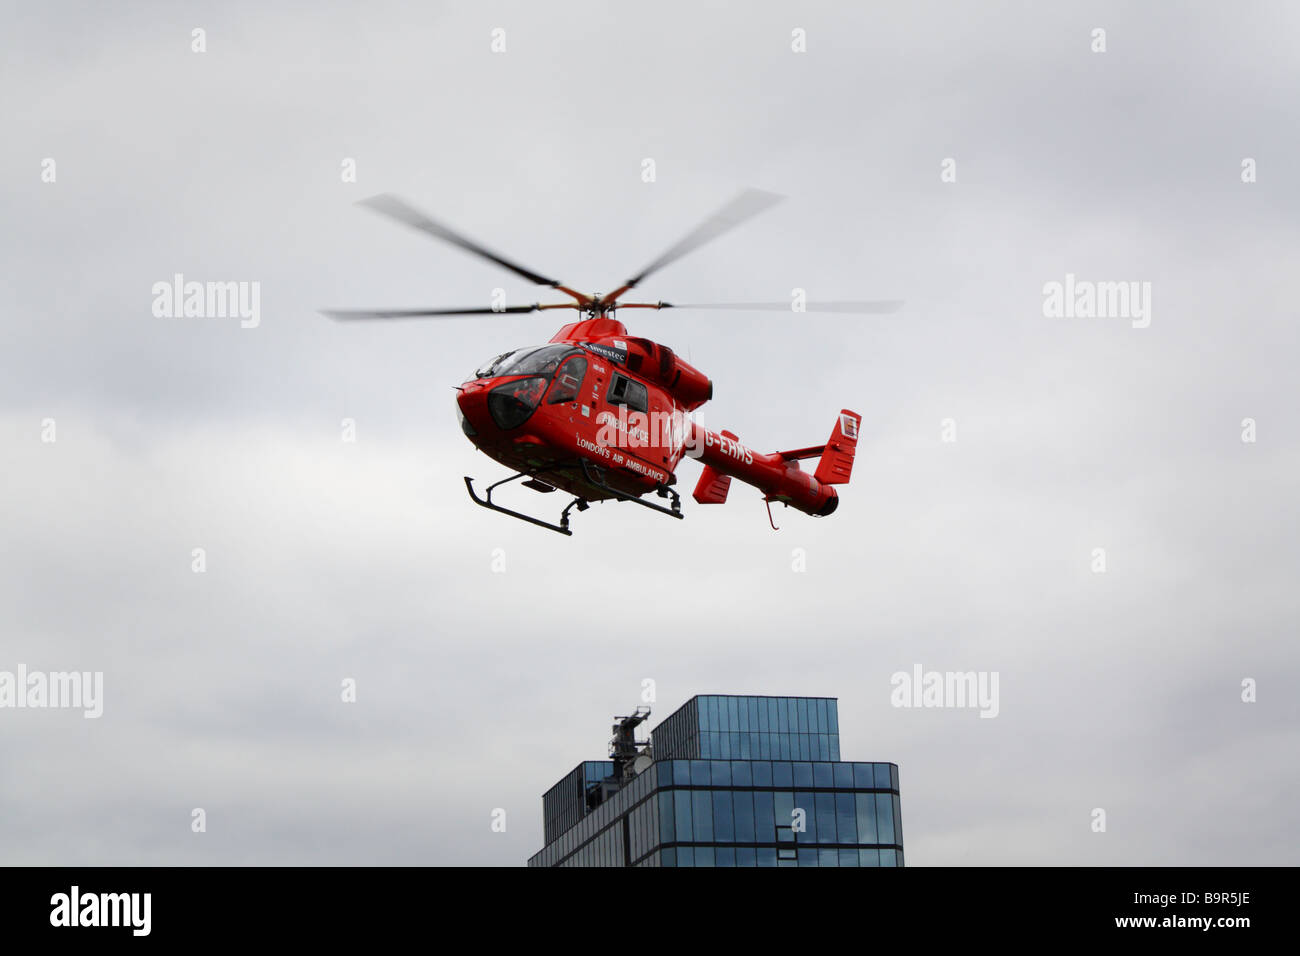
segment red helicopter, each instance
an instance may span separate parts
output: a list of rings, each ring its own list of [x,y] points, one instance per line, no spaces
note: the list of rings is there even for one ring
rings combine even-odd
[[[563,326],[548,344],[510,350],[491,359],[458,389],[457,410],[463,432],[478,449],[516,473],[489,486],[481,498],[469,476],[464,479],[471,498],[481,506],[570,536],[569,512],[587,510],[591,501],[629,501],[679,519],[683,516],[674,472],[683,457],[698,457],[704,468],[692,495],[701,504],[724,503],[733,477],[762,491],[772,525],[770,505],[774,500],[811,515],[828,516],[839,506],[835,485],[850,481],[861,415],[841,409],[826,444],[765,454],[751,450],[729,431],[713,432],[698,425],[688,416],[713,397],[713,382],[665,345],[629,335],[616,310],[683,308],[757,310],[795,310],[791,303],[722,303],[679,305],[666,302],[621,302],[620,298],[654,273],[774,204],[781,197],[755,189],[743,192],[611,293],[588,295],[522,267],[424,215],[397,197],[382,194],[360,204],[494,263],[538,285],[548,286],[575,299],[571,302],[478,308],[324,312],[335,319],[383,319],[527,313],[557,309],[577,309],[580,320]],[[491,500],[494,489],[523,477],[522,486],[543,494],[560,489],[574,496],[555,524],[503,507]],[[896,311],[898,301],[806,303],[804,311],[879,313]],[[813,472],[801,470],[799,461],[817,458]],[[651,493],[670,502],[665,506],[645,499]]]

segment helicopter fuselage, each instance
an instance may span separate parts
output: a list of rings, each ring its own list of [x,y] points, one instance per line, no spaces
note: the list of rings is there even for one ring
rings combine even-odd
[[[565,326],[547,345],[518,349],[497,357],[462,385],[456,401],[463,431],[480,450],[506,467],[529,476],[534,491],[560,489],[588,502],[626,495],[637,497],[675,485],[675,470],[684,456],[697,457],[706,468],[694,495],[701,503],[724,500],[731,476],[759,488],[771,500],[779,500],[810,514],[829,515],[839,503],[834,488],[799,468],[797,461],[825,448],[763,454],[749,449],[729,432],[714,433],[698,425],[688,416],[712,396],[712,382],[665,346],[628,335],[620,322],[603,317]],[[856,445],[856,415],[850,424],[840,423]]]

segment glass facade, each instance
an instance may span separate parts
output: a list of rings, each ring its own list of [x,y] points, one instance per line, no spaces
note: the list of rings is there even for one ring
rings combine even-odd
[[[697,696],[657,726],[650,738],[655,761],[596,805],[555,817],[577,821],[566,829],[552,830],[547,812],[547,846],[529,860],[529,866],[903,866],[903,843],[897,766],[890,763],[840,762],[836,700],[824,698]],[[588,761],[547,792],[555,808],[558,789],[578,772],[596,773],[613,764]],[[826,759],[770,759],[760,756],[765,747],[770,752],[827,754]],[[721,759],[719,752],[751,754]]]

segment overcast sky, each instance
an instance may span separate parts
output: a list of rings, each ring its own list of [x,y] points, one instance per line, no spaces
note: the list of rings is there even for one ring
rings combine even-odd
[[[656,681],[655,722],[697,692],[837,696],[843,758],[899,763],[908,864],[1297,864],[1300,716],[1297,324],[1300,14],[1291,4],[317,3],[4,3],[0,36],[0,258],[0,669],[103,671],[104,713],[0,709],[0,862],[32,864],[521,864],[541,847],[541,793],[582,759],[603,759],[612,717],[640,704],[642,680]],[[744,186],[786,195],[776,209],[652,278],[643,294],[678,301],[903,298],[898,314],[625,313],[633,332],[672,346],[715,380],[702,420],[763,451],[822,443],[841,407],[863,414],[855,475],[830,519],[777,510],[773,533],[758,492],[735,484],[725,507],[685,504],[684,522],[613,504],[576,515],[570,540],[473,507],[461,478],[506,476],[459,433],[450,390],[489,357],[554,335],[554,315],[343,326],[318,308],[486,305],[494,287],[525,303],[547,292],[353,205],[391,191],[539,271],[591,292],[609,291]],[[1000,713],[891,707],[891,674],[923,669],[999,673]],[[260,320],[155,317],[151,286],[174,276],[261,283]],[[1044,284],[1080,280],[1150,282],[1150,320],[1044,316]]]

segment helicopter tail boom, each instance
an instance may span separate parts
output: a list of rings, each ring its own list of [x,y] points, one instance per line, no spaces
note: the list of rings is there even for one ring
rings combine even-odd
[[[745,446],[730,432],[715,433],[696,426],[693,441],[704,469],[692,495],[701,504],[725,503],[731,477],[760,489],[768,503],[777,501],[812,515],[824,516],[833,513],[838,505],[838,495],[833,485],[846,483],[850,480],[860,421],[858,414],[846,409],[841,411],[826,445],[765,454],[755,452]],[[799,460],[818,458],[816,470],[811,474],[798,467]]]

